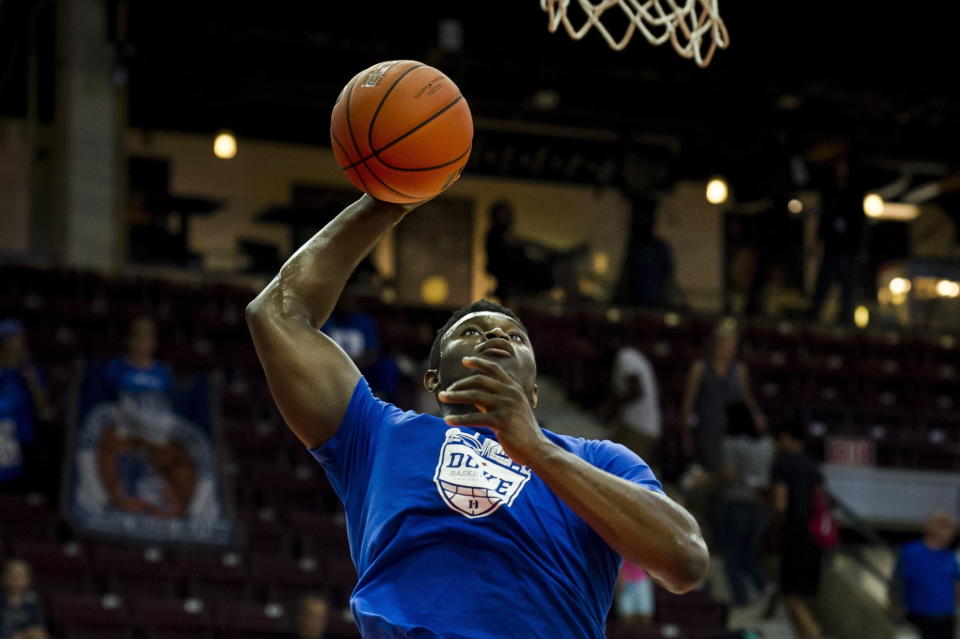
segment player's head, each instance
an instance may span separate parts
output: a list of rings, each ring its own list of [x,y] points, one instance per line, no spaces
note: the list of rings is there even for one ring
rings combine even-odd
[[[807,433],[806,425],[802,421],[795,419],[788,419],[780,422],[775,429],[776,438],[778,447],[787,451],[798,451],[804,449]]]
[[[957,525],[955,519],[947,512],[943,510],[938,510],[930,515],[927,522],[924,539],[927,545],[936,549],[944,549],[950,547],[957,532]]]
[[[512,205],[507,200],[499,200],[490,206],[490,219],[491,227],[508,231],[512,229],[515,217]]]
[[[322,639],[328,623],[329,613],[329,604],[327,599],[322,593],[307,593],[300,597],[297,614],[297,635],[299,639]]]
[[[434,395],[456,381],[476,373],[462,364],[463,358],[469,356],[487,357],[498,364],[525,389],[531,402],[535,407],[538,390],[535,383],[536,375],[536,361],[526,326],[512,310],[487,300],[479,300],[454,312],[443,326],[438,330],[429,355],[428,370],[424,376],[424,386]]]
[[[24,326],[18,319],[5,319],[0,322],[0,360],[6,365],[19,365],[26,347],[25,341]]]
[[[142,357],[152,357],[156,348],[156,325],[153,319],[146,316],[140,316],[133,319],[129,325],[127,335],[127,351],[130,355]]]
[[[735,319],[730,318],[722,318],[715,326],[711,335],[709,351],[710,356],[721,359],[729,359],[734,357],[738,346],[739,336],[738,326]]]
[[[25,560],[14,558],[10,558],[3,562],[2,579],[2,583],[3,591],[8,595],[18,595],[23,593],[30,589],[31,581],[31,572],[29,564]]]

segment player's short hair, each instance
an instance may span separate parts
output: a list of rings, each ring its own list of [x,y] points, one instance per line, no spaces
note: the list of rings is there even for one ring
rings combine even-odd
[[[447,321],[437,332],[429,353],[428,367],[435,370],[439,367],[441,355],[443,338],[449,329],[461,319],[469,314],[477,312],[488,312],[506,315],[517,323],[525,333],[529,333],[526,326],[513,311],[508,308],[485,299],[481,299],[467,306],[461,308],[453,312]]]

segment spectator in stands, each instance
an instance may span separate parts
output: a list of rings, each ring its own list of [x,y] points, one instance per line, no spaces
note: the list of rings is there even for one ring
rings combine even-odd
[[[618,614],[624,625],[633,628],[640,626],[648,626],[652,623],[654,611],[654,589],[652,581],[642,567],[625,560],[622,565],[617,584],[617,592],[616,601]]]
[[[394,359],[382,351],[380,333],[375,316],[361,309],[356,287],[348,285],[332,314],[321,330],[337,343],[355,363],[367,380],[375,394],[385,401],[396,402],[400,378],[400,372]]]
[[[0,598],[0,639],[46,639],[45,620],[37,595],[31,590],[31,570],[27,562],[19,559],[7,559],[3,566],[2,598]]]
[[[639,307],[658,308],[669,306],[671,289],[675,272],[675,263],[671,247],[663,240],[654,234],[656,219],[656,201],[640,196],[634,196],[632,200],[632,216],[630,236],[625,259],[614,298],[616,303]]]
[[[814,542],[808,530],[814,489],[823,484],[823,477],[817,462],[805,453],[805,426],[796,420],[781,423],[777,431],[777,451],[771,472],[772,499],[780,533],[780,590],[792,624],[799,639],[819,639],[822,635],[806,599],[817,595],[820,577],[822,550]]]
[[[845,151],[834,160],[832,182],[823,192],[818,225],[818,234],[822,247],[822,256],[817,277],[810,315],[811,319],[818,320],[827,294],[835,282],[841,286],[841,302],[838,323],[853,323],[853,312],[858,283],[858,262],[863,245],[865,223],[862,202],[863,192],[852,187],[850,179],[850,163]]]
[[[766,430],[766,419],[751,391],[749,372],[745,364],[737,359],[738,333],[735,320],[727,318],[717,323],[710,341],[706,357],[695,362],[689,373],[681,411],[681,424],[684,452],[687,457],[695,457],[708,473],[718,475],[725,468],[722,445],[726,427],[726,406],[740,400],[749,407],[758,429],[762,432]]]
[[[904,609],[908,621],[916,627],[923,639],[955,639],[956,593],[957,584],[960,580],[960,564],[952,547],[957,531],[957,524],[953,517],[944,511],[937,511],[930,516],[922,539],[905,545],[900,551],[890,593],[891,607],[896,617],[900,617]]]
[[[324,639],[329,636],[326,632],[329,616],[329,603],[325,596],[318,593],[308,593],[301,597],[297,612],[295,632],[287,635],[286,639]]]
[[[630,448],[652,466],[661,433],[661,415],[658,390],[654,370],[649,360],[638,350],[631,346],[624,346],[619,349],[615,357],[612,376],[612,388],[614,395],[614,403],[612,410],[615,431],[612,438]]]
[[[728,433],[723,443],[724,449],[725,470],[723,474],[724,487],[721,493],[718,517],[715,527],[724,559],[724,565],[734,607],[742,607],[750,603],[745,582],[752,584],[757,595],[769,595],[766,578],[760,562],[762,543],[770,518],[770,513],[765,503],[774,451],[773,442],[757,430],[752,414],[744,402],[736,402],[727,407]]]
[[[6,490],[16,491],[31,488],[31,477],[39,470],[35,467],[37,434],[35,426],[38,419],[50,419],[53,411],[40,373],[30,360],[22,323],[14,319],[0,320],[0,485]]]
[[[150,317],[140,316],[131,321],[127,335],[125,353],[112,359],[106,366],[105,377],[112,390],[117,396],[149,394],[155,396],[171,399],[174,388],[174,378],[169,366],[155,358],[157,343],[157,330],[155,322]]]
[[[173,411],[174,376],[168,365],[156,359],[156,324],[149,317],[137,317],[129,325],[125,353],[108,361],[104,374],[107,385],[124,410],[117,413],[117,421],[103,428],[97,459],[97,467],[113,508],[125,512],[169,518],[182,517],[191,501],[196,484],[197,470],[186,448],[170,436],[176,421]]]
[[[567,289],[567,295],[576,294],[572,264],[588,249],[587,245],[579,245],[569,250],[559,250],[531,240],[517,237],[514,231],[515,215],[512,205],[502,200],[494,203],[490,210],[490,223],[485,242],[488,272],[496,278],[497,284],[494,294],[504,302],[526,296],[532,297],[546,292],[559,285]]]

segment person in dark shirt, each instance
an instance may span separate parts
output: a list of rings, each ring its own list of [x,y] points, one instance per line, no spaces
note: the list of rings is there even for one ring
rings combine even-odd
[[[845,157],[839,157],[834,164],[834,183],[823,192],[818,229],[818,236],[822,244],[822,257],[817,276],[811,311],[811,319],[819,319],[823,304],[832,285],[837,282],[841,287],[841,305],[838,323],[852,323],[853,311],[858,282],[858,262],[863,242],[864,230],[864,214],[862,208],[862,193],[851,186],[849,160]]]
[[[632,202],[632,215],[630,236],[624,263],[614,297],[616,303],[649,308],[660,308],[669,306],[671,287],[674,281],[675,263],[672,249],[665,241],[655,235],[656,215],[656,201],[635,195]]]
[[[511,300],[525,296],[534,296],[549,290],[554,284],[552,268],[549,262],[535,251],[532,243],[526,243],[515,236],[514,230],[515,216],[513,208],[507,201],[498,201],[490,208],[490,224],[485,241],[488,271],[498,280],[494,294],[504,300]]]
[[[798,421],[789,421],[781,424],[777,430],[777,453],[771,469],[771,481],[774,509],[778,517],[781,531],[780,550],[780,589],[792,624],[799,639],[821,639],[820,630],[806,599],[815,596],[818,590],[822,551],[811,538],[807,528],[810,517],[810,505],[814,488],[823,483],[823,477],[816,461],[805,453],[805,426]]]
[[[8,559],[3,566],[3,592],[0,598],[0,639],[46,639],[48,636],[46,632],[44,616],[36,594],[31,589],[31,573],[29,565],[21,559]]]
[[[960,579],[960,564],[954,551],[951,547],[957,532],[956,522],[950,514],[940,510],[929,517],[923,539],[905,545],[900,551],[890,592],[891,606],[897,618],[905,608],[907,620],[916,627],[923,639],[951,639],[955,638],[956,586]]]

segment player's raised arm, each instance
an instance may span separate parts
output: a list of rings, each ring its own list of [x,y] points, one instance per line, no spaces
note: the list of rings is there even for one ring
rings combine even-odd
[[[277,275],[247,307],[246,318],[273,397],[287,424],[307,447],[314,448],[324,443],[335,434],[360,374],[350,358],[329,338],[319,330],[333,310],[348,278],[359,263],[384,235],[417,205],[388,204],[365,195],[349,206],[293,254]]]

